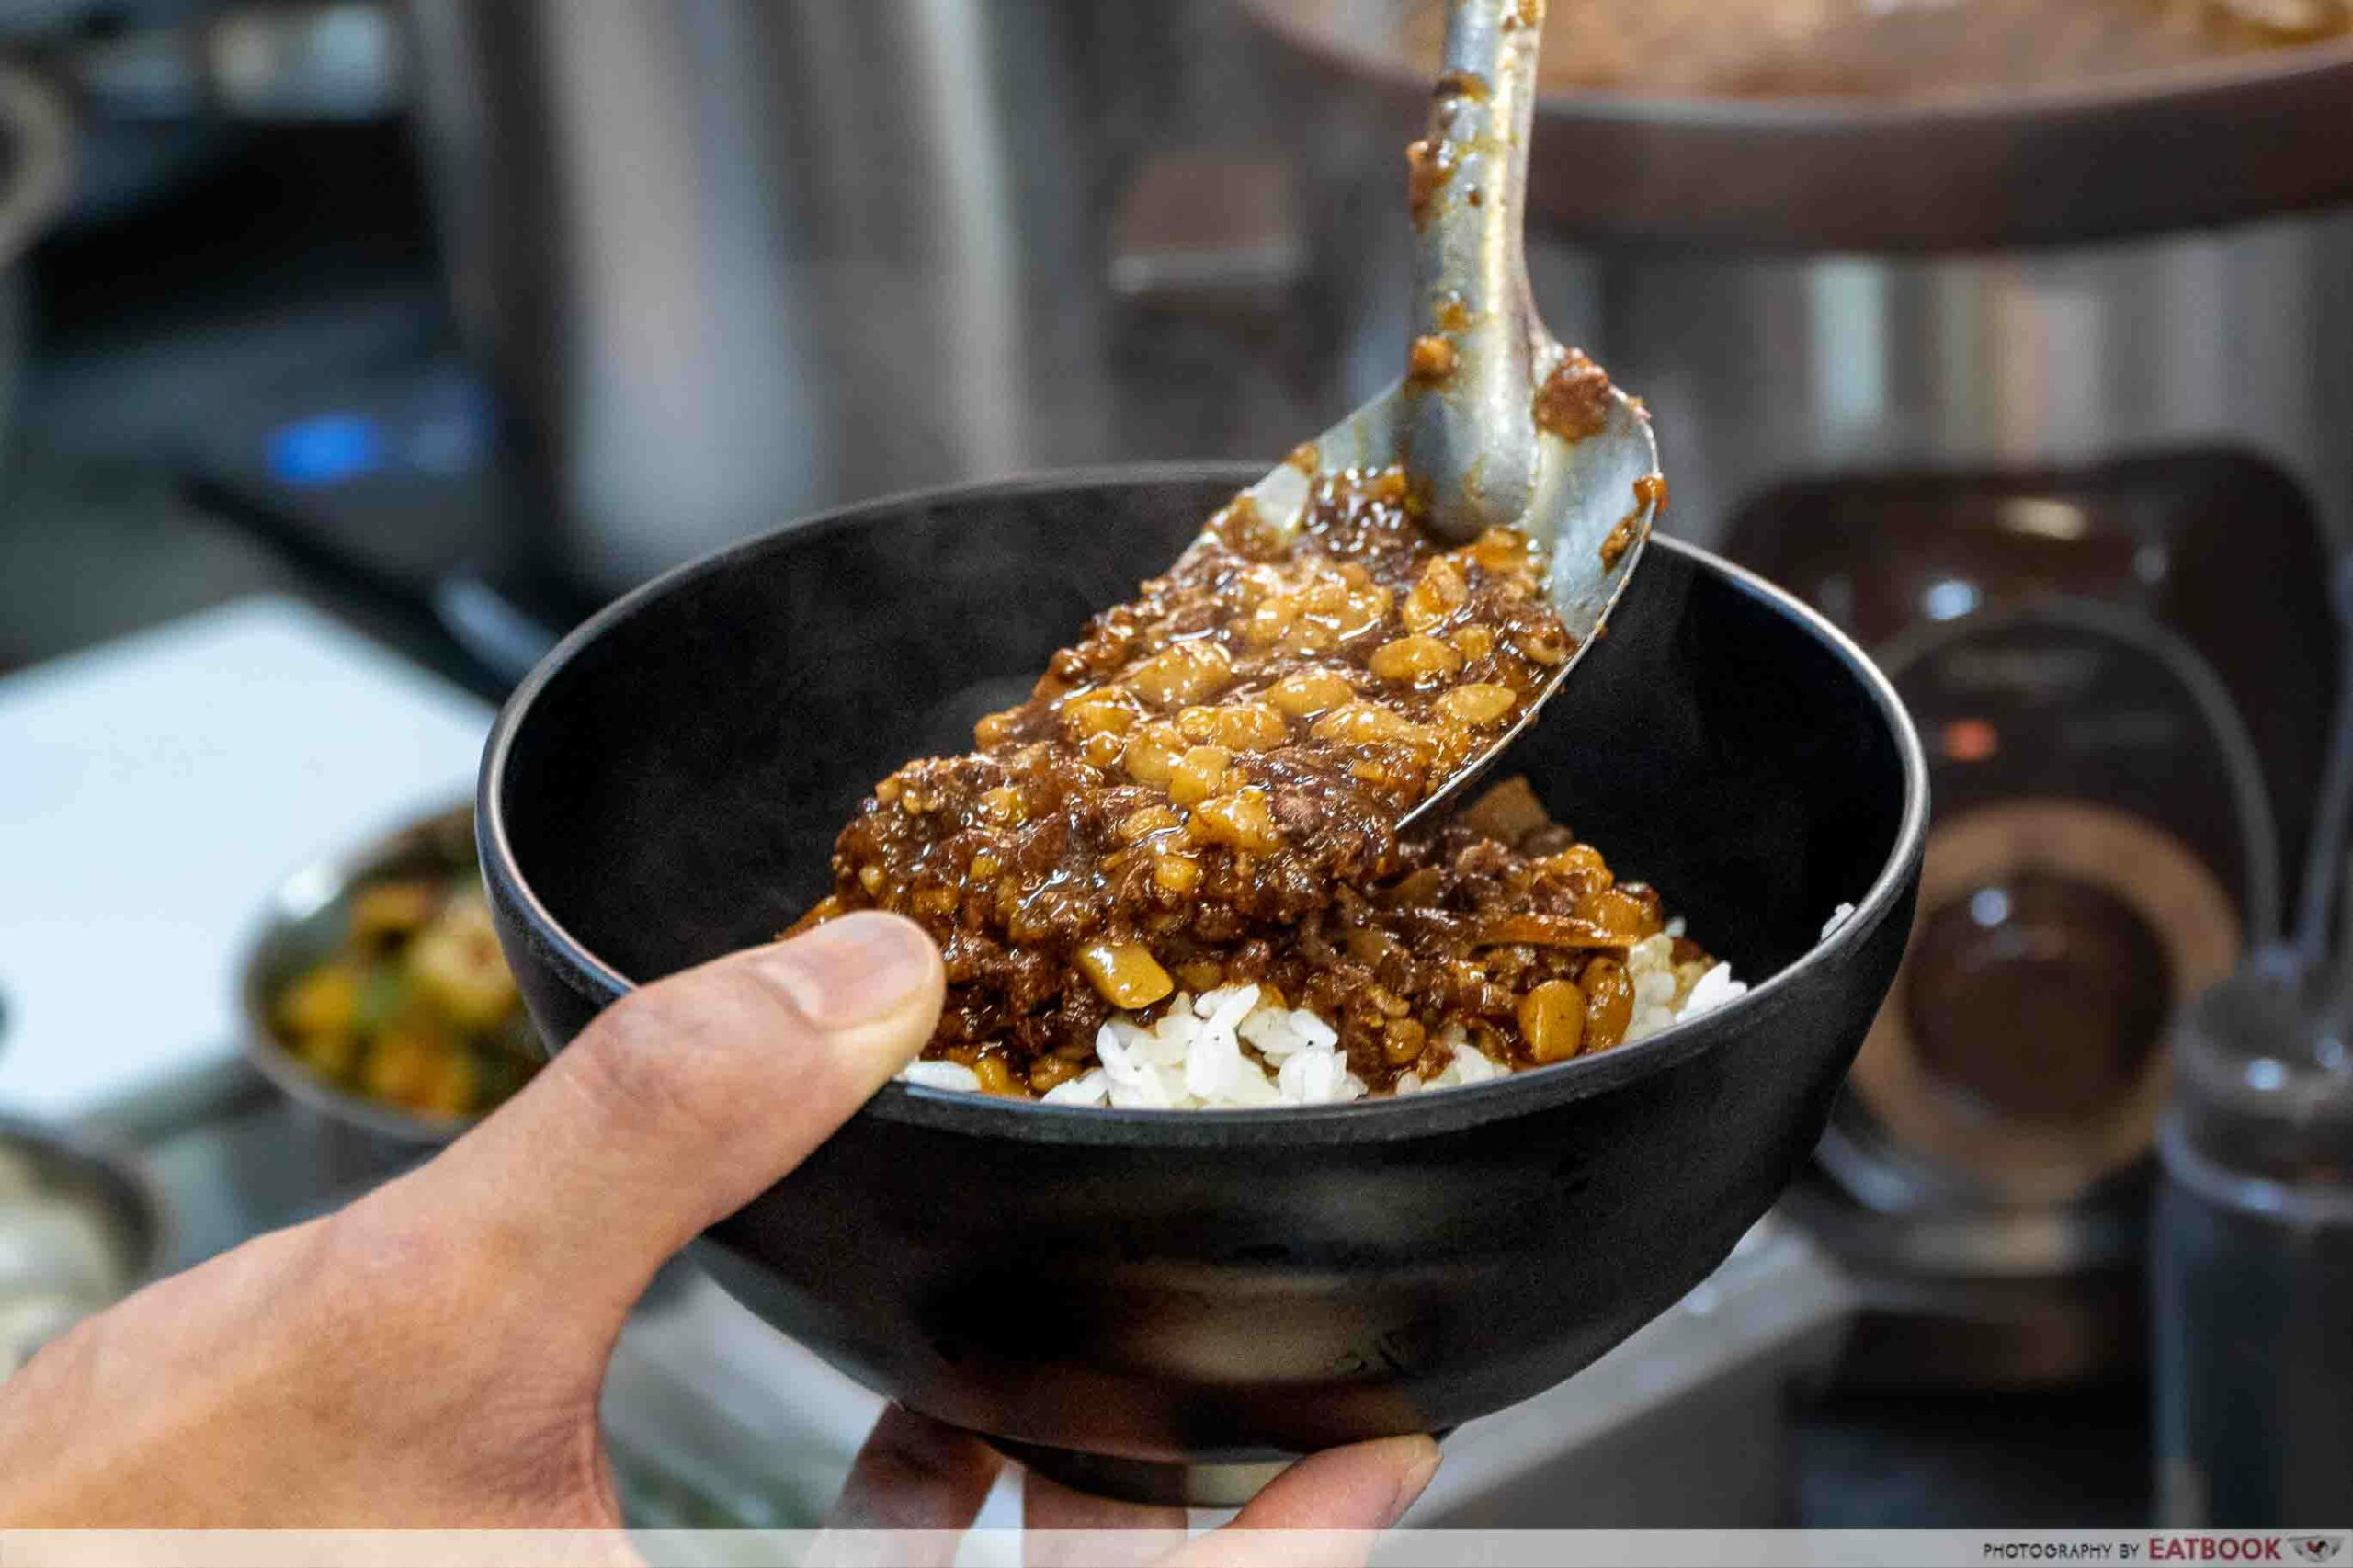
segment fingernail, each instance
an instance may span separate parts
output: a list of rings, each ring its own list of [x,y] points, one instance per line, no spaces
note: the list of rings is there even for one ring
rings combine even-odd
[[[875,912],[860,912],[834,920],[765,952],[761,961],[776,983],[786,991],[812,1024],[827,1030],[843,1029],[881,1018],[900,1007],[929,983],[937,952],[922,929],[904,918]]]
[[[1404,1440],[1418,1442],[1419,1451],[1407,1459],[1399,1477],[1396,1494],[1390,1511],[1389,1524],[1394,1526],[1420,1497],[1433,1478],[1440,1464],[1441,1453],[1436,1439],[1426,1437]]]

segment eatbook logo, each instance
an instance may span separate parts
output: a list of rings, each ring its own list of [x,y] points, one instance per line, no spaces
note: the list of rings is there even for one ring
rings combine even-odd
[[[2316,1565],[2333,1563],[2344,1555],[2346,1537],[2314,1535],[2291,1538],[2290,1544],[2297,1558],[2303,1562]]]

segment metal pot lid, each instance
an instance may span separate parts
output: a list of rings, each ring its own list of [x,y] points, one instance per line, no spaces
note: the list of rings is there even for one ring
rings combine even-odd
[[[1933,99],[1665,97],[1594,91],[1544,97],[1530,179],[1531,210],[1584,239],[1783,249],[1919,252],[2073,243],[2218,223],[2353,199],[2353,40],[2336,40],[2185,66],[2090,78],[2079,84]],[[1375,89],[1408,127],[1427,90],[1427,73],[1388,46],[1398,0],[1244,0],[1262,28],[1324,74]]]

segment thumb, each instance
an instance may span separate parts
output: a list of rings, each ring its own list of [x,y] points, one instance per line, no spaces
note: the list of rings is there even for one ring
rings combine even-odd
[[[733,1212],[798,1165],[923,1048],[938,1017],[945,989],[940,956],[919,926],[894,915],[860,912],[786,942],[735,954],[631,993],[600,1014],[526,1089],[430,1164],[366,1199],[370,1222],[395,1228],[460,1226],[475,1263],[502,1272],[501,1294],[562,1305],[566,1319],[609,1336],[664,1261],[707,1226]]]

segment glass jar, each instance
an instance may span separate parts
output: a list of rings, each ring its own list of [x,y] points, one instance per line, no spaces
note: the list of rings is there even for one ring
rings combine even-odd
[[[2152,1252],[2159,1512],[2163,1524],[2187,1528],[2295,1527],[2340,1516],[2353,1483],[2353,997],[2343,983],[2287,960],[2251,967],[2203,994],[2176,1025],[2173,1096],[2159,1138],[2164,1172]]]

